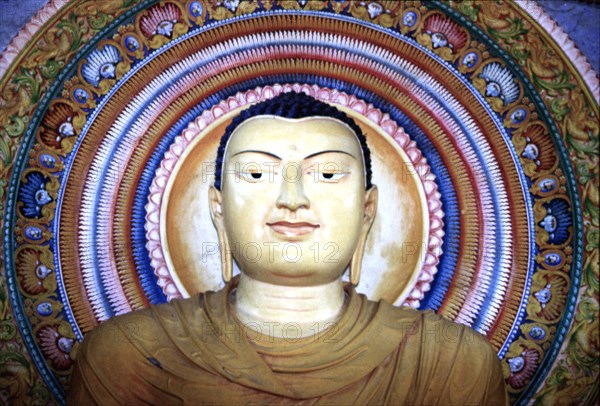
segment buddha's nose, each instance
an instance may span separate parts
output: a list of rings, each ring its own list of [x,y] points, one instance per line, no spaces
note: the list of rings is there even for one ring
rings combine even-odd
[[[310,205],[310,202],[304,192],[302,177],[302,168],[297,164],[286,164],[282,172],[283,176],[282,176],[280,192],[276,202],[277,208],[286,208],[292,211],[295,211],[301,208],[309,209]]]

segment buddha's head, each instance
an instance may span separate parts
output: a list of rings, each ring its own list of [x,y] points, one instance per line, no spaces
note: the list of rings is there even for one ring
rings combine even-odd
[[[218,232],[225,282],[232,277],[232,256],[236,261],[242,273],[260,281],[279,285],[308,286],[328,283],[340,278],[349,265],[351,282],[357,285],[367,235],[375,217],[377,202],[377,187],[371,184],[370,154],[364,134],[352,119],[334,107],[301,93],[284,93],[274,98],[251,106],[234,119],[225,132],[218,151],[215,182],[209,193],[211,215]]]

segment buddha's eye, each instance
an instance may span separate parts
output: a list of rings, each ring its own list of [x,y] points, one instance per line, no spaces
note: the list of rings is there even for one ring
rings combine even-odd
[[[336,172],[324,171],[322,172],[315,172],[315,178],[318,182],[333,183],[337,182],[338,181],[346,175],[348,173],[342,172]]]
[[[261,170],[252,170],[248,171],[240,171],[239,173],[241,178],[249,182],[256,182],[260,181],[264,178],[263,173]]]

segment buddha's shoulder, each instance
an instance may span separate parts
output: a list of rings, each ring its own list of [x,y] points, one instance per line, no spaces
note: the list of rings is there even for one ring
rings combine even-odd
[[[434,343],[432,347],[442,348],[446,350],[452,347],[470,350],[485,353],[495,353],[485,336],[477,332],[470,327],[450,320],[436,313],[432,310],[418,310],[410,307],[402,306],[394,306],[384,301],[378,303],[382,317],[389,326],[402,331],[403,335],[407,335],[412,336],[413,341],[420,341],[421,345]]]
[[[367,306],[372,308],[384,319],[404,327],[404,323],[433,325],[434,324],[457,324],[430,310],[420,310],[407,306],[399,306],[393,305],[383,299],[378,301],[368,301]]]
[[[126,351],[131,347],[150,347],[152,343],[163,342],[169,334],[175,334],[179,331],[187,328],[186,324],[196,319],[203,310],[199,303],[202,299],[201,294],[193,297],[184,299],[177,299],[167,303],[152,305],[146,308],[113,317],[97,326],[85,335],[83,342],[83,349],[88,352],[92,351],[96,352],[100,350],[113,352]]]
[[[504,403],[503,377],[502,366],[495,350],[486,337],[468,326],[457,323],[437,314],[431,310],[422,311],[406,307],[396,307],[382,302],[378,305],[382,308],[388,322],[400,331],[395,354],[398,361],[395,367],[403,373],[396,374],[398,381],[394,387],[406,389],[404,382],[409,381],[415,384],[409,389],[415,393],[439,393],[442,398],[455,399],[454,403],[461,404],[467,401],[458,401],[480,393],[482,397],[466,403],[481,404]],[[425,377],[428,379],[408,379],[413,372],[419,377]],[[490,394],[486,401],[482,401],[486,393]]]

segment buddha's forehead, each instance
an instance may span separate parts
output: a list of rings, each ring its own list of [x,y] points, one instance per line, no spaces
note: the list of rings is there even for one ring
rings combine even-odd
[[[295,155],[308,156],[322,151],[331,150],[346,151],[362,161],[362,149],[355,133],[347,124],[337,119],[330,117],[313,116],[299,119],[293,119],[268,115],[259,115],[246,120],[236,128],[229,141],[226,150],[225,159],[244,151],[260,150],[283,157],[290,151],[295,151]]]

